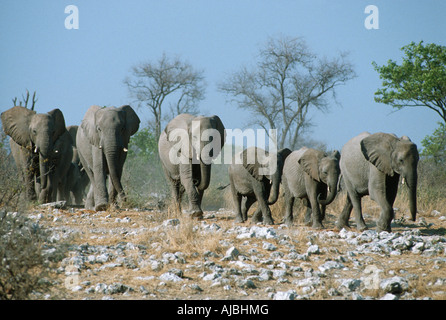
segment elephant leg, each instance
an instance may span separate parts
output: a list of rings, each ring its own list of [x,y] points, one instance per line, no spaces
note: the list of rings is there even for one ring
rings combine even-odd
[[[248,214],[249,210],[252,205],[252,204],[256,202],[256,200],[254,197],[244,196],[242,200],[241,209],[241,213],[243,220],[243,221],[247,221]]]
[[[395,217],[395,213],[393,209],[393,205],[397,195],[398,188],[399,176],[395,175],[394,177],[386,177],[386,198],[388,206],[383,209],[384,214],[382,218],[378,224],[378,228],[379,230],[391,232],[391,222]]]
[[[312,209],[310,201],[306,198],[304,198],[303,197],[302,202],[305,207],[304,224],[306,226],[311,226],[312,222]]]
[[[293,223],[293,210],[294,202],[295,198],[287,188],[286,187],[284,196],[285,202],[285,216],[284,223],[289,227],[291,227]]]
[[[256,210],[253,214],[253,222],[254,222],[258,223],[263,221],[263,216],[262,211],[260,206],[259,205],[256,209]]]
[[[94,198],[94,188],[93,184],[90,184],[89,191],[88,191],[85,203],[85,209],[92,210],[94,209],[94,203],[95,205]]]
[[[95,208],[94,206],[95,211],[101,211],[106,210],[109,201],[106,183],[106,175],[105,171],[106,165],[106,161],[101,149],[93,148],[93,174],[94,184],[93,182],[94,190],[94,198]]]
[[[181,183],[184,187],[186,193],[187,193],[189,201],[189,209],[185,213],[197,218],[202,217],[203,213],[200,206],[201,204],[200,202],[202,195],[200,195],[193,181],[192,176],[192,169],[190,164],[180,164],[180,179]]]
[[[343,209],[336,223],[336,227],[340,230],[344,228],[350,228],[349,224],[349,220],[351,212],[353,208],[353,206],[349,196],[347,192],[346,199],[346,201]]]
[[[363,218],[362,211],[361,200],[361,196],[355,193],[351,194],[350,195],[350,199],[352,203],[353,208],[355,215],[356,228],[360,231],[363,231],[367,229],[367,227]]]
[[[54,194],[55,189],[53,185],[51,184],[53,183],[52,179],[49,178],[49,176],[45,176],[42,178],[41,176],[41,179],[47,179],[47,183],[46,188],[41,189],[39,196],[39,202],[42,203],[47,203],[52,202],[52,201],[54,198],[55,192]]]
[[[111,205],[115,207],[118,205],[117,201],[118,193],[114,186],[111,180],[112,179],[109,179],[108,184],[108,194],[110,206]]]
[[[172,200],[174,208],[174,210],[177,214],[181,214],[181,207],[182,193],[184,192],[184,188],[182,191],[182,187],[180,182],[169,178],[168,179],[170,186]]]
[[[317,195],[318,185],[313,179],[306,175],[305,180],[305,184],[307,196],[307,208],[311,208],[312,222],[312,228],[317,229],[321,229],[323,228],[320,209],[319,204],[317,200]]]
[[[322,222],[325,218],[326,212],[326,205],[320,205],[321,209],[321,220]]]
[[[263,219],[263,223],[269,225],[273,225],[274,223],[271,213],[271,211],[267,203],[268,197],[269,194],[263,184],[259,182],[258,184],[261,185],[253,188],[258,204],[258,210],[260,210],[262,214],[256,212],[253,216],[252,218],[254,223],[262,222]]]
[[[386,177],[386,186],[385,191],[380,188],[380,192],[375,192],[374,197],[375,201],[380,205],[381,209],[381,213],[379,218],[377,222],[377,226],[378,232],[383,231],[391,232],[391,221],[393,220],[394,216],[393,204],[395,200],[398,186],[399,176],[393,177]]]
[[[231,192],[234,207],[235,215],[235,221],[239,223],[243,222],[246,220],[243,215],[241,210],[242,204],[242,195],[237,191],[233,180],[231,175],[229,176]]]
[[[82,184],[78,181],[73,188],[72,192],[72,196],[74,203],[74,204],[78,205],[82,203],[83,199],[83,193]]]

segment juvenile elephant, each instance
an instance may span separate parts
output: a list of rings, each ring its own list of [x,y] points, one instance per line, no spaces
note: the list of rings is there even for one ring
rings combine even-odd
[[[53,150],[50,157],[51,172],[54,176],[54,185],[52,199],[57,201],[64,200],[70,203],[70,194],[66,190],[66,178],[68,175],[71,167],[71,163],[73,155],[73,141],[71,135],[66,129],[65,132],[55,141]]]
[[[204,191],[208,188],[211,176],[211,168],[212,160],[216,158],[220,152],[225,142],[225,129],[223,124],[219,117],[215,115],[209,117],[186,114],[180,114],[170,121],[160,135],[158,147],[161,161],[166,178],[170,185],[173,199],[175,204],[175,209],[181,213],[181,201],[184,190],[188,196],[189,204],[189,208],[184,212],[194,217],[200,218],[203,214],[201,206]]]
[[[0,114],[5,133],[10,136],[11,151],[17,166],[25,182],[26,196],[28,200],[38,200],[42,203],[50,202],[56,200],[56,190],[59,185],[60,180],[69,167],[70,161],[66,161],[67,158],[71,159],[71,140],[67,134],[64,117],[60,109],[55,109],[47,113],[39,113],[21,106],[16,106]],[[67,146],[68,150],[64,150]]]
[[[127,154],[129,141],[131,136],[136,133],[139,128],[140,120],[136,113],[129,105],[125,105],[118,108],[114,107],[101,107],[94,105],[88,109],[77,132],[76,139],[78,154],[83,167],[87,173],[90,181],[90,187],[85,204],[85,208],[98,211],[106,209],[109,204],[115,204],[118,196],[121,200],[125,200],[125,194],[121,183],[121,179],[123,167]],[[109,175],[109,193],[107,193],[106,179]]]
[[[337,189],[340,173],[339,161],[340,157],[340,153],[336,150],[330,154],[310,148],[304,147],[300,149],[292,152],[286,160],[284,164],[282,182],[285,196],[285,223],[290,226],[293,224],[293,206],[295,198],[303,199],[307,209],[304,222],[308,225],[312,223],[312,227],[318,229],[323,227],[322,221],[325,214],[325,206],[331,203],[334,199],[337,193]]]
[[[377,225],[378,231],[391,231],[391,222],[394,217],[393,205],[397,192],[400,175],[406,181],[409,189],[409,204],[412,221],[416,219],[417,203],[416,197],[417,181],[417,168],[419,157],[417,146],[406,137],[399,138],[392,134],[384,133],[378,133],[372,134],[364,132],[348,141],[341,150],[342,156],[340,164],[343,178],[347,192],[347,200],[342,212],[338,219],[337,228],[348,227],[348,222],[351,211],[354,207],[357,229],[362,230],[367,228],[362,215],[361,200],[363,196],[368,195],[381,206],[381,213]]]
[[[250,147],[235,155],[233,161],[228,170],[231,190],[236,212],[236,222],[243,222],[247,220],[247,216],[249,209],[253,203],[258,202],[258,207],[252,218],[254,223],[263,221],[266,224],[274,224],[269,206],[275,203],[278,199],[283,167],[284,163],[291,152],[288,148],[281,149],[275,154],[271,154],[262,149],[255,147]]]
[[[64,191],[68,200],[73,204],[79,205],[83,204],[83,200],[85,193],[87,187],[90,181],[85,169],[84,169],[80,160],[77,148],[76,137],[78,129],[78,125],[72,125],[67,127],[67,130],[69,133],[73,142],[72,150],[73,149],[72,155],[73,154],[70,167],[66,176],[63,182],[64,187]]]

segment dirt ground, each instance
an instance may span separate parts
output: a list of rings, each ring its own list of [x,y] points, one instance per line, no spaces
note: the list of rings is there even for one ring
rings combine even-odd
[[[65,299],[69,300],[92,299],[138,300],[143,299],[164,300],[168,299],[195,300],[270,300],[278,297],[280,292],[294,292],[297,299],[323,300],[344,299],[382,299],[387,297],[385,291],[378,287],[364,287],[364,272],[369,265],[380,270],[381,279],[399,276],[408,278],[409,287],[396,297],[402,299],[427,299],[446,300],[446,272],[445,251],[430,257],[407,249],[399,254],[354,254],[357,245],[339,238],[340,231],[335,228],[336,214],[328,208],[323,230],[312,230],[297,219],[293,227],[289,228],[280,223],[280,217],[275,219],[277,224],[270,226],[278,237],[270,239],[241,237],[240,232],[255,225],[250,222],[236,224],[231,210],[223,209],[212,211],[206,211],[202,220],[196,220],[174,215],[165,210],[113,210],[98,212],[75,208],[57,209],[33,209],[31,214],[39,223],[57,234],[56,241],[71,243],[71,248],[54,276],[55,283],[50,294],[39,299]],[[416,222],[407,221],[402,214],[398,214],[392,225],[392,232],[397,234],[412,230],[419,230],[419,235],[428,237],[437,236],[440,242],[446,237],[446,216],[438,212],[427,212],[419,215]],[[374,221],[379,210],[371,204],[364,211],[364,217],[370,230],[375,229]],[[340,290],[340,283],[347,279],[363,279],[361,288],[344,291]],[[269,268],[273,272],[284,270],[283,276],[272,276],[267,279],[259,279],[259,273]],[[204,276],[215,273],[218,268],[224,276],[221,282],[211,281]],[[342,263],[342,267],[321,271],[321,265],[330,261]],[[236,259],[224,259],[226,251],[234,246],[240,254]],[[178,281],[163,280],[162,275],[176,272],[181,277]],[[100,263],[87,258],[106,254],[108,260]],[[308,254],[310,245],[316,245],[319,250],[314,254]],[[166,260],[166,254],[176,254],[182,258]],[[164,256],[164,260],[157,269],[152,266],[154,261],[161,262]],[[275,245],[273,252],[265,246],[265,242]],[[290,260],[290,254],[298,254],[300,258]],[[101,286],[116,289],[109,291],[100,290]],[[72,262],[80,258],[85,259],[80,263]],[[357,232],[352,224],[351,232]],[[86,248],[82,254],[80,247]]]

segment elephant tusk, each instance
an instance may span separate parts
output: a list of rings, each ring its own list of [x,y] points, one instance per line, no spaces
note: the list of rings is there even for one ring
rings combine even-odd
[[[327,190],[329,194],[330,192],[330,186],[327,186]]]
[[[405,178],[403,176],[402,181],[402,185],[406,184],[405,183]]]
[[[128,152],[128,149],[124,147],[123,150],[124,152]]]
[[[102,146],[100,144],[99,149],[102,149]]]
[[[34,153],[38,153],[38,147],[36,146],[34,150]]]

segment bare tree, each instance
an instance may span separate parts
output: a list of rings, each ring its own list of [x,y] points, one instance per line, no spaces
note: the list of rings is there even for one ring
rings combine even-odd
[[[305,41],[300,38],[281,37],[277,39],[270,38],[260,51],[259,60],[254,69],[251,70],[244,66],[219,85],[220,90],[230,96],[232,101],[236,102],[240,108],[250,111],[254,116],[249,125],[258,125],[265,129],[277,129],[278,141],[278,148],[288,147],[293,148],[297,146],[299,137],[311,124],[307,114],[311,108],[327,111],[329,103],[326,97],[329,92],[335,99],[335,88],[356,76],[351,63],[346,60],[347,56],[344,52],[334,59],[320,58],[309,50]]]
[[[16,97],[12,98],[13,106],[22,106],[26,108],[28,108],[29,98],[30,100],[30,94],[28,90],[26,90],[26,95],[23,95],[22,93],[22,97],[23,101],[18,101],[18,98]],[[34,110],[36,102],[37,102],[36,91],[34,91],[32,98],[30,109],[33,110]]]
[[[171,59],[164,53],[158,61],[143,63],[133,67],[131,71],[131,77],[127,77],[124,81],[128,88],[131,96],[135,99],[139,107],[143,106],[148,107],[153,116],[153,129],[158,140],[161,132],[162,123],[169,120],[180,113],[189,113],[196,114],[198,110],[198,102],[204,99],[204,93],[205,89],[203,72],[195,70],[188,62],[181,61],[178,57]],[[168,111],[164,110],[166,105],[170,108]]]

